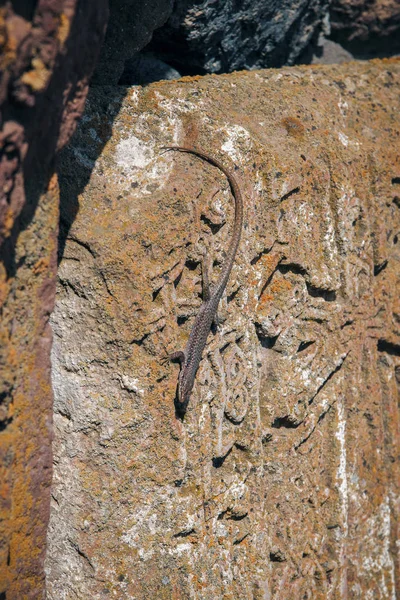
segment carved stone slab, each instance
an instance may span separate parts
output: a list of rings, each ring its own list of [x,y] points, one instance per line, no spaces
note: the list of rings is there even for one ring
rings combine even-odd
[[[400,344],[399,276],[400,236],[399,60],[336,66],[293,68],[186,79],[127,89],[102,88],[91,94],[79,131],[63,158],[60,175],[64,243],[56,310],[54,314],[53,382],[55,393],[55,469],[47,567],[48,599],[75,598],[273,600],[394,599],[397,571],[398,484]],[[235,172],[245,198],[245,224],[239,252],[220,309],[220,326],[210,334],[184,420],[175,415],[174,402],[179,366],[161,361],[165,355],[183,348],[201,301],[201,261],[205,255],[215,282],[232,231],[233,203],[225,177],[193,156],[159,152],[162,145],[178,143],[198,147],[220,159]]]

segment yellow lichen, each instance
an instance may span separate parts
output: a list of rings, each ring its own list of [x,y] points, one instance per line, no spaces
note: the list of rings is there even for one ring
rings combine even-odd
[[[57,34],[57,38],[62,46],[63,46],[65,42],[68,37],[70,30],[70,22],[67,16],[63,13],[59,16],[60,22]]]
[[[27,85],[29,85],[33,91],[38,92],[44,90],[47,84],[51,74],[50,70],[46,68],[42,60],[38,56],[32,60],[32,65],[33,69],[23,74],[20,80]]]
[[[3,235],[5,238],[9,236],[11,232],[12,228],[14,224],[14,213],[11,207],[8,207],[4,217],[3,223],[1,224],[0,231]]]

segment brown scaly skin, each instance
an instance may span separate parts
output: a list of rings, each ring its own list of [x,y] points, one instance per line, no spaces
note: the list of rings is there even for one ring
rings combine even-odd
[[[170,360],[179,360],[181,365],[178,384],[178,403],[177,408],[180,413],[184,412],[187,406],[194,383],[195,378],[211,326],[216,317],[219,302],[226,287],[240,241],[243,222],[243,199],[238,185],[234,177],[224,166],[221,162],[198,150],[193,148],[177,146],[169,146],[162,149],[189,153],[199,157],[221,170],[228,179],[235,202],[235,217],[232,238],[227,253],[227,257],[222,269],[220,276],[210,295],[203,303],[196,318],[185,349],[174,353],[170,356]]]

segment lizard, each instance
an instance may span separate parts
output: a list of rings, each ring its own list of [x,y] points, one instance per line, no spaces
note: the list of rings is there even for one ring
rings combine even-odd
[[[218,305],[227,284],[236,255],[240,240],[243,224],[243,198],[237,182],[233,175],[220,161],[197,149],[183,146],[166,146],[161,148],[167,151],[172,150],[192,154],[200,158],[214,166],[224,173],[228,180],[235,203],[235,212],[233,232],[224,262],[217,282],[210,292],[207,274],[203,264],[203,277],[204,293],[203,302],[195,319],[188,341],[184,350],[175,352],[168,356],[169,360],[176,360],[180,362],[180,370],[178,382],[177,400],[178,411],[182,413],[186,410],[197,372],[212,324],[216,320]]]

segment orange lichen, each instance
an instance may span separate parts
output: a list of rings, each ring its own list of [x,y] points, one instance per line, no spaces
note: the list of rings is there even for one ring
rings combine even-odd
[[[287,279],[279,278],[281,279],[276,279],[271,283],[270,288],[269,288],[271,292],[276,294],[292,289],[292,284]]]
[[[68,37],[70,30],[70,22],[67,16],[63,13],[61,13],[59,17],[60,23],[59,22],[59,27],[57,33],[57,37],[60,42],[61,45],[64,45],[65,42]]]
[[[9,236],[11,232],[12,228],[14,224],[14,212],[11,207],[8,207],[5,214],[3,222],[1,225],[0,230],[2,234],[5,238]]]
[[[284,117],[281,122],[285,128],[288,134],[298,138],[303,137],[305,130],[304,126],[298,118],[294,117]]]
[[[36,275],[42,273],[47,273],[49,269],[49,259],[44,257],[42,257],[36,262],[32,268],[32,271],[34,275]]]

